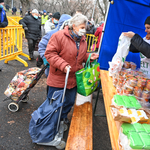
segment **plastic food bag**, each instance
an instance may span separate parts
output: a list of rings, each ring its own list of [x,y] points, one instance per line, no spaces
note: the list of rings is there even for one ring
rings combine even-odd
[[[110,65],[109,71],[109,75],[111,76],[115,73],[119,72],[121,69],[125,60],[127,55],[128,55],[129,51],[130,42],[131,38],[127,37],[122,34],[121,35],[119,38],[118,47],[117,46],[117,51],[112,59],[112,62],[109,62],[109,67]]]

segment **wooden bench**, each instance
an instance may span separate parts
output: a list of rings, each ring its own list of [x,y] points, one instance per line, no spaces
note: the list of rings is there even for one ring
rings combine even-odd
[[[113,119],[110,107],[112,100],[113,96],[116,94],[116,90],[114,86],[113,85],[112,79],[109,75],[109,72],[107,71],[102,70],[100,71],[101,75],[101,82],[103,94],[104,101],[106,113],[108,126],[109,130],[110,137],[112,148],[112,150],[119,150],[118,139],[119,141],[119,129],[121,124],[118,122],[114,121],[114,119]]]
[[[88,102],[87,102],[83,104],[78,106],[75,104],[72,118],[70,127],[67,141],[65,150],[93,150],[93,124],[92,103]],[[77,98],[76,102],[78,100]]]

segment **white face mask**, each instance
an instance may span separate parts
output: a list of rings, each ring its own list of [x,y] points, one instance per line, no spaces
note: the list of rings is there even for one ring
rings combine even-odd
[[[78,33],[77,31],[78,35],[79,36],[81,36],[85,35],[86,31],[85,29],[79,29]]]

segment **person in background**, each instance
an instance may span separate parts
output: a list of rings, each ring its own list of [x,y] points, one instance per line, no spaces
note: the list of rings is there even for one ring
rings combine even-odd
[[[22,15],[22,5],[20,8],[20,15]]]
[[[49,15],[48,19],[51,19],[53,16],[52,12],[51,14],[50,12]]]
[[[44,26],[47,20],[48,20],[48,16],[46,10],[43,10],[43,14],[41,18],[41,26],[42,38],[45,34]]]
[[[63,30],[59,30],[59,31],[52,35],[48,43],[45,53],[45,57],[48,62],[50,66],[49,74],[47,78],[48,92],[48,98],[51,99],[54,92],[63,89],[65,84],[65,79],[66,73],[69,67],[71,67],[71,69],[69,75],[67,87],[61,117],[62,120],[69,123],[67,116],[71,109],[74,104],[77,90],[76,83],[76,79],[75,72],[83,68],[83,67],[82,63],[87,61],[87,57],[88,59],[89,55],[87,52],[87,48],[86,37],[84,36],[86,32],[85,28],[88,20],[86,16],[83,15],[78,13],[75,16],[71,18],[69,23],[69,27]],[[92,52],[91,56],[91,60],[97,59],[99,55]]]
[[[60,14],[61,13],[57,12],[53,15],[53,17],[47,21],[46,22],[44,27],[45,31],[45,33],[46,33],[56,28],[58,24],[60,18]]]
[[[82,14],[82,11],[79,7],[78,9],[77,7],[76,12],[75,14],[79,13]]]
[[[41,23],[42,12],[39,12],[39,19]]]
[[[98,50],[99,46],[102,34],[104,23],[104,21],[102,21],[101,20],[100,25],[97,29],[95,33],[95,36],[99,38],[98,39],[96,47],[96,53]]]
[[[24,17],[24,18],[19,21],[19,24],[22,24],[25,31],[25,36],[28,41],[29,55],[32,60],[34,58],[33,53],[34,53],[35,45],[38,39],[41,35],[41,23],[38,18],[39,13],[38,12],[35,8],[33,11],[32,9],[32,14]]]
[[[10,8],[10,7],[7,3],[5,6],[5,7],[8,12]]]
[[[4,9],[4,0],[0,0],[0,28],[4,28],[4,27],[8,26],[8,21],[6,15],[6,13]]]
[[[86,30],[86,34],[93,34],[94,35],[96,31],[95,25],[94,21],[88,21],[88,24]]]
[[[12,15],[16,15],[17,9],[18,8],[14,7],[12,9]]]
[[[27,13],[26,11],[25,16],[30,16],[32,11],[33,10],[27,10]]]
[[[139,35],[135,33],[130,31],[131,32],[124,32],[123,34],[126,36],[131,38],[131,44],[129,48],[130,51],[134,53],[136,53],[140,52],[141,61],[141,65],[140,68],[144,74],[146,74],[150,79],[150,17],[149,15],[146,19],[144,25],[145,23],[145,32],[148,34],[143,38]]]
[[[96,43],[94,43],[93,39],[94,41],[93,35],[95,34],[96,30],[94,23],[94,21],[88,21],[88,24],[86,28],[86,34],[90,34],[87,36],[87,47],[88,51],[92,51],[91,50],[93,51]],[[93,45],[92,46],[92,44],[93,44]]]
[[[48,32],[42,39],[39,44],[39,49],[38,50],[41,58],[43,59],[44,65],[48,65],[46,64],[50,65],[49,64],[46,59],[44,55],[46,50],[47,45],[49,41],[49,40],[53,34],[60,30],[60,29],[65,21],[69,20],[70,18],[71,20],[71,16],[66,14],[63,14],[60,18],[58,25],[59,26],[55,29]],[[46,78],[47,76],[48,78],[49,70],[49,66],[45,71]],[[48,85],[47,87],[47,94],[48,92]]]
[[[6,28],[4,27],[8,26],[8,22],[4,8],[4,0],[0,0],[0,28]],[[0,68],[0,72],[2,70],[1,66]],[[0,29],[0,34],[1,34],[1,30]],[[1,35],[1,36],[2,36],[3,35]]]

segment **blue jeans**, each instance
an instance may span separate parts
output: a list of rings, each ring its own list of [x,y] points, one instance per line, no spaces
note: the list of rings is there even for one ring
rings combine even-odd
[[[61,119],[66,118],[67,118],[67,116],[71,109],[74,104],[76,96],[77,88],[78,87],[75,87],[71,89],[66,89],[66,91],[64,101],[62,112],[61,117]],[[47,95],[49,99],[51,99],[54,92],[60,90],[64,89],[62,88],[50,87],[49,85],[48,90],[48,95]]]

